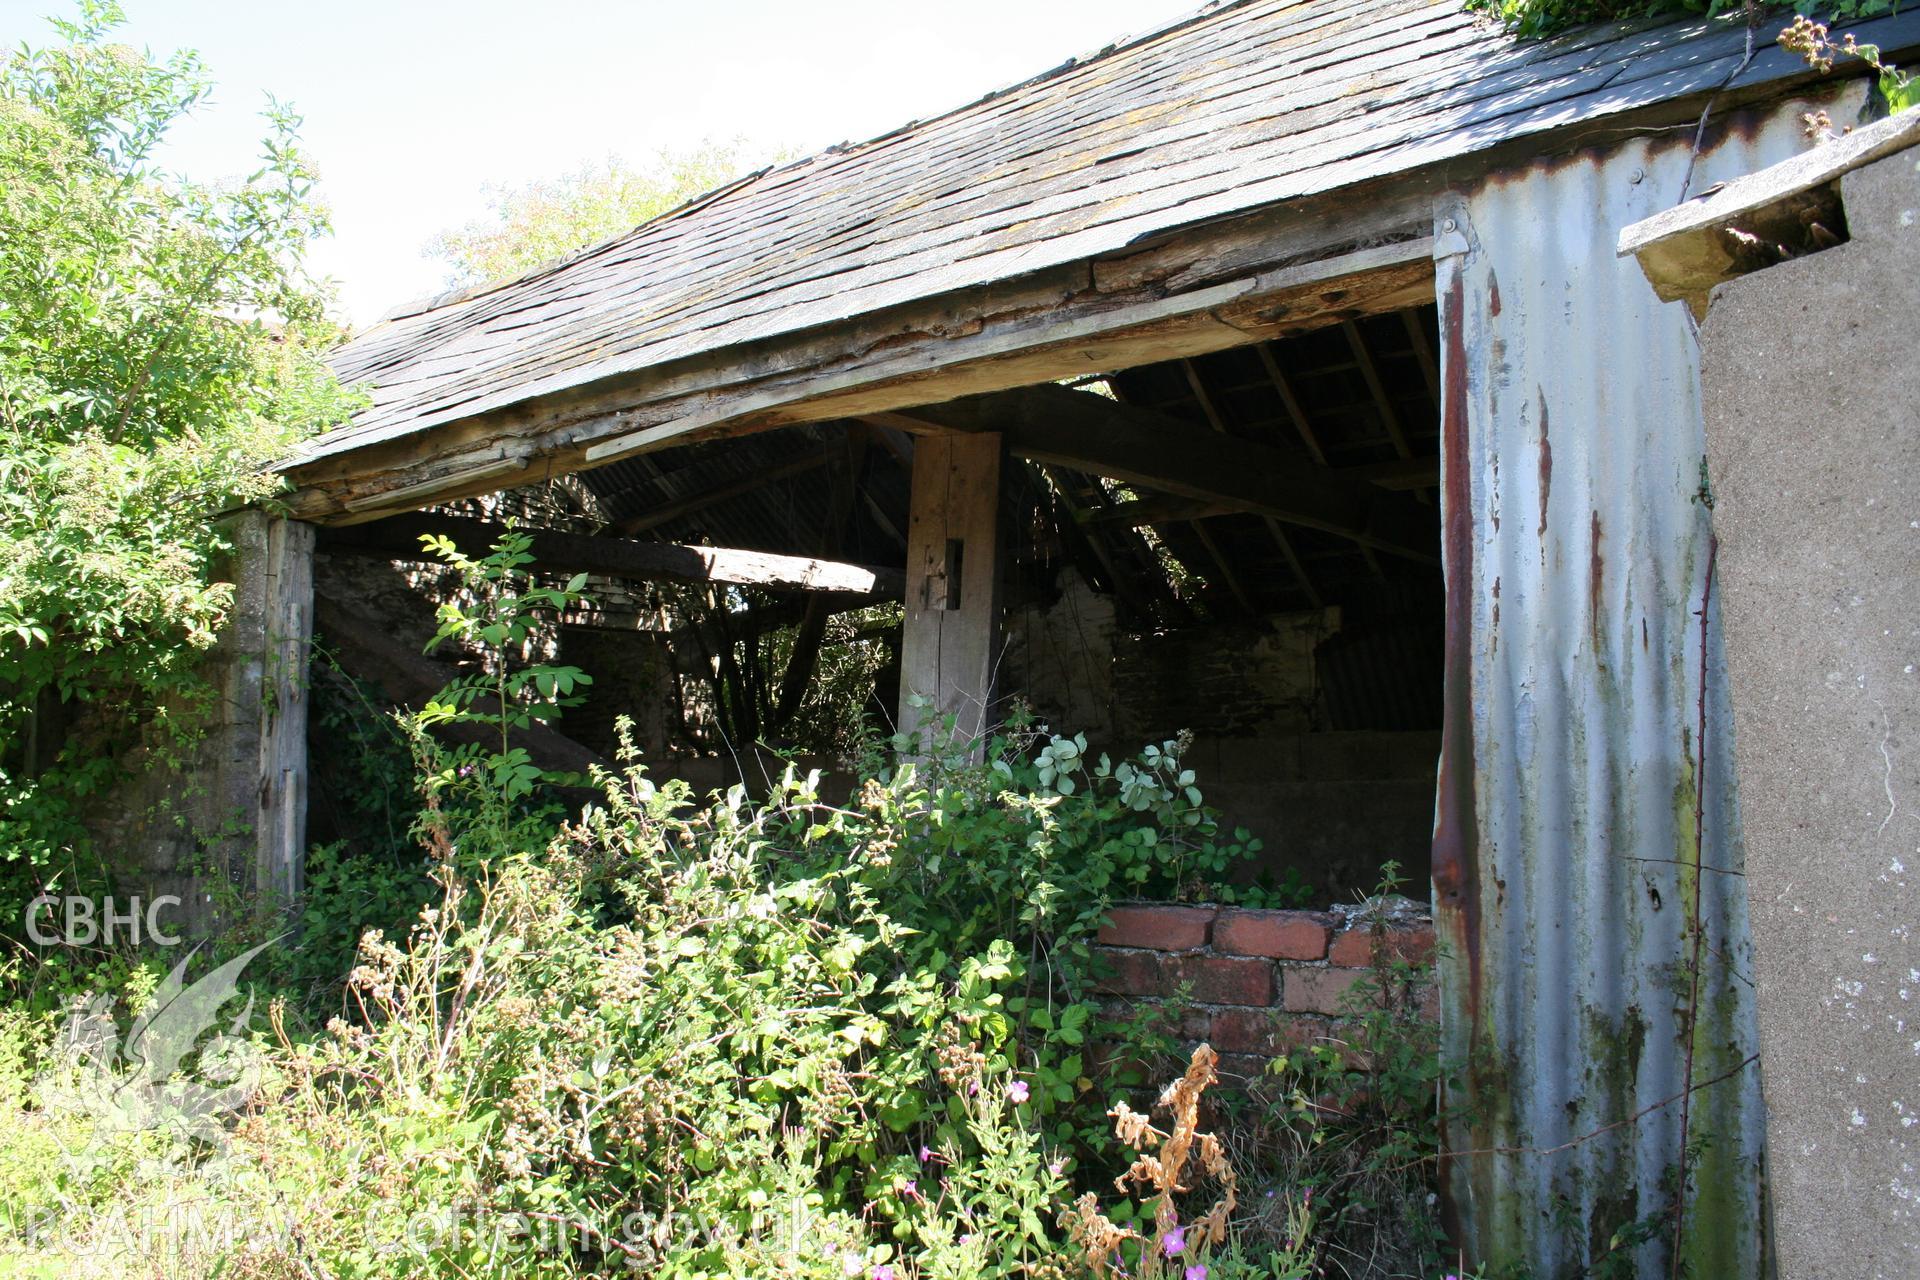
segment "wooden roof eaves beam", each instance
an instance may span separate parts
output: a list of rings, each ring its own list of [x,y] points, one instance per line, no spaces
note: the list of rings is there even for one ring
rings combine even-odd
[[[1360,480],[1253,442],[1196,429],[1180,419],[1062,387],[1045,385],[976,396],[884,415],[879,425],[917,424],[920,431],[998,430],[1015,456],[1103,475],[1131,484],[1204,501],[1232,503],[1243,510],[1345,537],[1368,547],[1433,565],[1439,561],[1419,509]]]
[[[903,598],[905,575],[897,569],[739,549],[650,542],[547,530],[520,529],[532,538],[533,569],[569,574],[580,572],[624,580],[753,586],[769,590],[822,592],[861,597],[873,601]],[[323,530],[318,546],[325,551],[427,563],[439,561],[422,546],[422,535],[445,534],[470,553],[494,544],[508,527],[481,520],[439,514],[411,513],[371,523]]]
[[[783,336],[738,352],[716,352],[568,389],[329,454],[291,460],[285,471],[297,488],[286,500],[293,517],[324,524],[352,524],[526,483],[648,451],[801,423],[825,421],[1231,347],[1343,316],[1396,309],[1433,298],[1429,192],[1418,182],[1387,183],[1368,227],[1385,234],[1389,222],[1407,237],[1351,251],[1351,204],[1329,201],[1251,215],[1231,228],[1212,228],[1186,252],[1175,242],[1144,253],[1122,273],[1105,275],[1088,263],[1036,275],[1030,283],[992,285],[926,305],[853,320],[832,333]],[[1250,274],[1220,280],[1225,264]],[[1260,271],[1258,262],[1288,264]]]

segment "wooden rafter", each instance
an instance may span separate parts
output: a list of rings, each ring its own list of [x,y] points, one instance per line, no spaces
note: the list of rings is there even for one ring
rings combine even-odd
[[[1304,595],[1316,607],[1320,607],[1321,596],[1297,556],[1279,521],[1269,514],[1262,517],[1271,538],[1287,563]],[[1228,432],[1225,421],[1192,360],[1182,360],[1182,366],[1191,389],[1214,430],[1223,434]],[[1288,403],[1289,416],[1299,415],[1299,409],[1266,343],[1258,346],[1266,359],[1270,375]],[[1227,573],[1229,584],[1245,604],[1245,598],[1231,570],[1197,522],[1194,527]],[[1325,460],[1311,434],[1304,427],[1304,414],[1296,418],[1318,465],[1324,465]]]
[[[660,526],[764,487],[826,466],[844,455],[843,447],[836,444],[774,467],[739,476],[727,482],[700,490],[615,523],[612,528],[619,535],[628,536]]]
[[[1403,459],[1410,459],[1413,454],[1397,412],[1394,408],[1381,379],[1371,353],[1357,327],[1351,320],[1345,320],[1341,326],[1358,367],[1381,415],[1383,426],[1397,454]]]
[[[899,599],[904,589],[904,575],[896,569],[739,549],[640,542],[609,537],[526,529],[532,540],[533,568],[560,573],[585,572],[618,579],[754,586],[766,589],[846,593],[874,599]],[[483,551],[508,531],[506,526],[460,517],[422,513],[325,531],[319,545],[330,551],[425,562],[437,559],[422,548],[422,535],[443,534],[472,555]]]
[[[1168,415],[1057,386],[1045,385],[967,398],[884,415],[885,426],[911,424],[922,432],[998,429],[1006,436],[1010,450],[1017,456],[1099,474],[1131,484],[1196,499],[1231,503],[1244,510],[1346,537],[1363,545],[1427,563],[1438,562],[1429,519],[1418,507],[1361,480],[1262,445],[1203,430]]]
[[[1285,372],[1280,366],[1269,341],[1256,344],[1255,349],[1288,414],[1289,419],[1309,454],[1317,464],[1326,465],[1327,458]]]
[[[1434,354],[1425,329],[1416,311],[1411,308],[1401,311],[1401,317],[1415,357],[1420,367],[1430,394],[1438,405],[1440,398],[1440,391],[1438,375]]]

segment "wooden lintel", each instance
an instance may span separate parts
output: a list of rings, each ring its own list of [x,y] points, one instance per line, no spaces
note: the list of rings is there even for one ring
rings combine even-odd
[[[739,549],[632,541],[618,538],[541,530],[522,530],[532,537],[533,568],[560,573],[582,572],[627,580],[754,586],[770,590],[815,591],[852,595],[875,600],[901,598],[906,576],[896,569]],[[422,535],[444,534],[469,554],[480,555],[508,530],[505,526],[468,518],[422,513],[323,531],[320,543],[322,550],[425,562],[437,559],[423,548]]]
[[[1656,295],[1666,301],[1687,300],[1700,312],[1712,287],[1779,259],[1754,253],[1753,240],[1780,237],[1782,224],[1802,233],[1809,218],[1836,216],[1823,211],[1839,202],[1833,186],[1849,171],[1920,143],[1920,114],[1906,112],[1859,128],[1845,137],[1818,145],[1792,158],[1737,179],[1696,198],[1621,229],[1617,243],[1618,256],[1636,256]]]
[[[541,396],[397,438],[332,449],[324,437],[285,467],[297,490],[286,500],[295,516],[323,524],[351,524],[650,451],[789,425],[882,413],[926,402],[1215,351],[1354,315],[1390,310],[1432,297],[1430,243],[1413,239],[1349,251],[1337,201],[1247,221],[1238,249],[1231,228],[1211,227],[1195,262],[1171,242],[1154,250],[1152,264],[1092,286],[1088,264],[1041,274],[1032,283],[983,289],[963,299],[944,299],[927,312],[872,316],[828,335],[771,340],[750,351],[730,352]],[[1403,191],[1394,203],[1396,226],[1425,220],[1424,202]],[[1229,265],[1245,275],[1201,285]],[[1262,272],[1259,262],[1287,264]]]
[[[1195,427],[1170,415],[1055,385],[1045,385],[922,406],[907,414],[934,429],[957,431],[996,430],[1004,435],[1010,453],[1031,461],[1069,467],[1205,503],[1214,503],[1343,536],[1369,547],[1429,563],[1437,562],[1438,546],[1429,515],[1399,495],[1383,493],[1366,480],[1266,446]]]

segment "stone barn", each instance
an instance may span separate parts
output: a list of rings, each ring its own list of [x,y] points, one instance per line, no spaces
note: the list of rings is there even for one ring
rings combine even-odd
[[[595,707],[529,744],[561,767],[607,758],[620,711],[659,770],[713,786],[756,775],[769,745],[834,760],[815,691],[832,682],[842,715],[911,728],[937,713],[978,734],[1021,706],[1052,727],[1121,750],[1186,731],[1210,801],[1264,836],[1261,874],[1346,901],[1396,861],[1430,903],[1440,953],[1438,1014],[1470,1121],[1446,1134],[1450,1210],[1472,1254],[1574,1276],[1614,1246],[1564,1226],[1640,1219],[1665,1178],[1691,1177],[1683,1231],[1636,1245],[1639,1274],[1761,1276],[1772,1254],[1747,898],[1716,590],[1696,322],[1615,249],[1622,228],[1808,149],[1805,117],[1864,123],[1878,108],[1862,66],[1819,73],[1740,21],[1618,24],[1522,43],[1450,0],[1244,0],[1123,40],[936,118],[753,175],[514,282],[401,307],[340,350],[338,373],[371,389],[371,407],[286,462],[285,508],[242,516],[241,620],[220,653],[229,685],[219,795],[256,819],[226,850],[228,872],[274,902],[300,892],[302,849],[327,819],[324,734],[309,735],[307,659],[315,625],[340,663],[405,701],[438,687],[418,535],[443,531],[472,551],[517,519],[542,570],[589,573],[599,606],[563,627],[559,652],[597,677]],[[1205,908],[1180,933],[1115,935],[1133,948],[1276,961],[1217,1005],[1299,1009],[1336,963],[1325,931],[1301,954],[1234,944]],[[1860,24],[1891,58],[1920,42],[1920,13]]]

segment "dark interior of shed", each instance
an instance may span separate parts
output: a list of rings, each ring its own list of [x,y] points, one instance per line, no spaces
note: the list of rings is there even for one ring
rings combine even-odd
[[[1296,472],[1371,493],[1381,523],[1341,532],[1247,508],[1247,486],[1157,488],[1140,465],[1076,465],[1012,442],[998,501],[1001,617],[994,689],[1000,715],[1018,699],[1039,721],[1117,755],[1189,731],[1189,760],[1210,803],[1264,840],[1259,874],[1299,886],[1302,902],[1338,902],[1372,885],[1383,861],[1399,862],[1412,886],[1425,883],[1439,740],[1444,605],[1438,549],[1436,312],[1430,305],[1351,319],[1285,338],[1089,376],[1072,385],[1087,438],[1145,431],[1166,458],[1250,456],[1258,474]],[[532,748],[562,769],[615,755],[615,717],[626,716],[653,772],[706,787],[765,780],[785,752],[842,775],[864,739],[891,734],[901,689],[900,572],[907,561],[913,455],[925,443],[894,414],[792,427],[634,456],[546,483],[459,503],[413,520],[458,517],[586,536],[610,551],[634,543],[726,549],[746,568],[728,580],[670,580],[622,560],[563,563],[572,544],[550,547],[539,568],[590,570],[592,605],[562,620],[546,651],[594,676],[593,696]],[[443,568],[391,556],[406,528],[331,531],[316,566],[316,605],[324,662],[315,681],[313,821],[316,839],[345,832],[354,820],[353,754],[330,702],[419,703],[463,662],[461,654],[422,654],[435,623],[428,599],[453,589]],[[746,553],[806,557],[873,570],[871,588],[803,591]]]

